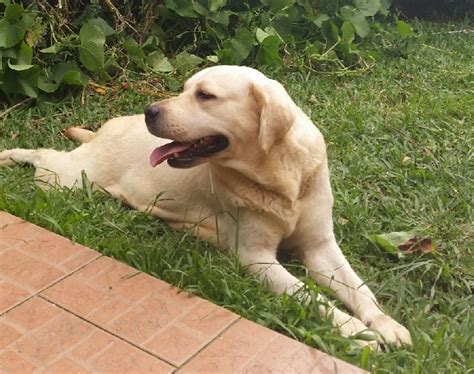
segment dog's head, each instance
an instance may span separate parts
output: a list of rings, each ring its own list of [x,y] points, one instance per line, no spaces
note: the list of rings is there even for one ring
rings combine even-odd
[[[171,167],[185,168],[195,166],[207,161],[217,162],[224,159],[244,157],[261,154],[267,154],[282,139],[292,126],[294,121],[295,105],[279,82],[266,78],[262,73],[248,67],[230,66],[218,66],[205,69],[194,75],[185,83],[183,92],[178,96],[148,106],[145,110],[145,121],[150,133],[159,137],[172,140],[172,142],[155,149],[149,159],[153,167],[166,160]]]

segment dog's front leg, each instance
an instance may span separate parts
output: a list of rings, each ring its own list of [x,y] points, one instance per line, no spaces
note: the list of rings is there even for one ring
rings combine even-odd
[[[409,331],[382,311],[374,295],[367,285],[363,282],[353,270],[337,244],[335,239],[332,235],[323,240],[307,241],[303,248],[303,259],[305,266],[309,269],[311,277],[318,283],[329,287],[333,289],[337,297],[365,324],[379,333],[384,341],[397,346],[404,345],[412,345]]]
[[[250,226],[241,225],[239,236],[241,239],[237,249],[240,263],[250,272],[257,275],[260,279],[266,283],[273,292],[279,295],[285,293],[289,295],[294,295],[303,302],[309,303],[310,299],[310,295],[304,289],[304,283],[286,270],[279,262],[276,257],[277,249],[280,239],[273,227],[267,222],[258,222],[258,224],[251,220],[254,224]],[[367,326],[358,319],[349,315],[335,307],[322,295],[318,293],[317,300],[319,303],[319,311],[322,316],[331,316],[332,325],[338,329],[342,335],[347,337],[362,333],[367,336],[371,336],[371,333],[367,331]],[[370,346],[375,349],[377,348],[376,338],[372,334],[373,340],[358,340],[355,342],[362,346]]]

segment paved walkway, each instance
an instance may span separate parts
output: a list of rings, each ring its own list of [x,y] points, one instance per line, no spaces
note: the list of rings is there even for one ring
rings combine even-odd
[[[254,323],[209,302],[180,290],[162,281],[11,215],[0,211],[0,373],[149,373],[167,373],[176,371],[186,373],[363,373],[360,369]]]

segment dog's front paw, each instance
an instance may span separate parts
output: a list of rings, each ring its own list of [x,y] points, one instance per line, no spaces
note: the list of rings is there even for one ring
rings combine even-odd
[[[372,350],[377,351],[380,349],[378,342],[377,336],[360,320],[345,313],[340,312],[338,313],[334,313],[333,320],[334,325],[337,327],[341,335],[345,337],[355,337],[354,343],[360,347],[364,347],[369,346]],[[358,335],[361,339],[357,339]]]
[[[379,334],[383,342],[397,347],[404,346],[411,346],[412,342],[410,332],[403,326],[387,315],[383,314],[372,319],[370,323],[368,321],[368,326]]]

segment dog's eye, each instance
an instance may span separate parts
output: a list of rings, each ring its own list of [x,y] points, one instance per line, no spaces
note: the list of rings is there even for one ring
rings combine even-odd
[[[216,96],[210,93],[203,90],[200,90],[196,92],[196,97],[201,100],[211,100],[216,98]]]

